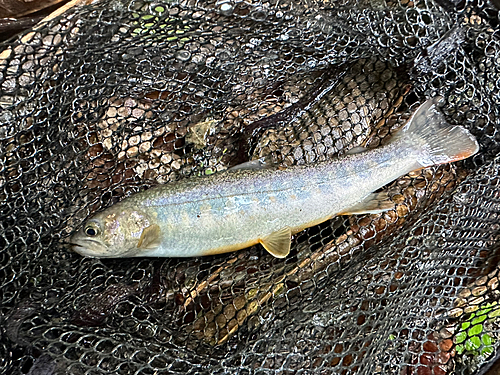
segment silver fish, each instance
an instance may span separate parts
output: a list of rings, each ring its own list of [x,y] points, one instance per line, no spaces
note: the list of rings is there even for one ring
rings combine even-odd
[[[387,145],[371,150],[359,150],[332,161],[303,166],[293,166],[286,169],[250,169],[240,168],[205,177],[198,177],[156,187],[133,195],[93,216],[70,240],[75,251],[84,256],[103,257],[186,257],[216,254],[242,249],[260,243],[274,256],[281,258],[289,254],[292,234],[341,214],[378,213],[394,207],[386,194],[373,192],[401,176],[415,170],[434,165],[452,162],[469,157],[479,150],[478,142],[465,128],[448,124],[432,99],[422,104],[404,127],[394,135]]]

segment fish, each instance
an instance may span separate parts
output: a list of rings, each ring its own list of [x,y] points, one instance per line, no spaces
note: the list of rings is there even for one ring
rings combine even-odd
[[[479,149],[478,141],[465,127],[449,124],[437,106],[438,99],[434,98],[423,103],[403,127],[384,145],[374,149],[357,148],[338,158],[310,165],[302,165],[280,168],[253,161],[230,170],[206,176],[189,178],[176,182],[157,186],[130,196],[94,215],[69,239],[73,250],[83,256],[102,258],[133,257],[193,257],[219,254],[243,249],[260,243],[269,253],[278,258],[285,258],[290,253],[291,235],[340,215],[380,213],[395,207],[386,192],[377,190],[407,173],[431,166],[458,161],[476,154]]]

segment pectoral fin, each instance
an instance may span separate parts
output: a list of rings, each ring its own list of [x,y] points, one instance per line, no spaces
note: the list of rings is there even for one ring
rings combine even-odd
[[[160,245],[161,241],[161,232],[160,228],[156,223],[147,227],[142,231],[141,236],[137,245],[138,248],[143,249],[155,249]]]
[[[395,204],[390,199],[386,192],[382,192],[378,193],[373,193],[368,196],[362,201],[342,212],[338,215],[363,214],[377,214],[394,208]]]
[[[284,258],[289,254],[291,245],[291,230],[288,226],[278,231],[272,233],[263,239],[259,239],[259,241],[268,252],[274,256],[278,258]]]

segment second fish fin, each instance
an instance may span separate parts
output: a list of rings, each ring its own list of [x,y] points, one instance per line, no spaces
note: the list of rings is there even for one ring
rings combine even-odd
[[[153,224],[143,229],[138,243],[136,248],[145,249],[155,249],[160,245],[161,241],[161,232],[160,228],[157,224]]]
[[[337,215],[363,214],[377,214],[391,209],[395,207],[395,203],[391,201],[389,197],[386,192],[381,192],[377,193],[373,193],[369,195],[363,200],[355,205],[345,210]]]
[[[282,229],[272,233],[263,239],[259,239],[259,241],[262,245],[269,253],[278,258],[284,258],[289,254],[291,245],[291,230],[288,226]]]

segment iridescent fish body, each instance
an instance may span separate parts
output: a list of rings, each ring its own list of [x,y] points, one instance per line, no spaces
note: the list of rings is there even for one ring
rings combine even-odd
[[[401,176],[417,169],[467,158],[478,151],[478,145],[474,137],[463,127],[449,125],[436,107],[435,101],[429,100],[422,105],[403,128],[395,134],[387,145],[371,150],[361,150],[334,160],[313,165],[295,166],[284,169],[238,169],[159,186],[131,196],[95,215],[71,238],[74,250],[84,256],[101,257],[187,257],[217,254],[241,249],[259,243],[276,257],[285,257],[290,251],[290,235],[341,214],[375,213],[390,209],[393,205],[385,194],[373,192]]]

